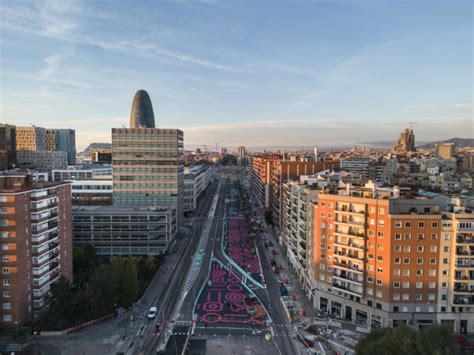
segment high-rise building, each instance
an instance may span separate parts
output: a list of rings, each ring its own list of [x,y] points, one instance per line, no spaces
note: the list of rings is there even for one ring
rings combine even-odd
[[[16,126],[16,150],[18,151],[22,150],[37,151],[44,151],[46,148],[46,131],[44,128],[38,127],[33,126],[29,127],[28,126],[24,127]]]
[[[437,157],[447,160],[451,160],[453,156],[455,150],[455,146],[454,143],[438,143],[435,148]]]
[[[415,137],[414,132],[412,128],[407,128],[402,131],[398,140],[396,144],[392,147],[392,152],[397,153],[407,153],[416,151],[415,144]]]
[[[75,130],[71,129],[46,129],[46,141],[45,150],[50,151],[64,151],[67,153],[67,157],[68,165],[75,165],[76,154],[75,137]]]
[[[4,124],[0,124],[0,171],[13,168],[16,164],[16,127],[12,125]]]
[[[314,161],[318,161],[318,149],[319,148],[315,147],[313,153],[314,157]]]
[[[245,157],[247,155],[246,150],[244,146],[239,146],[238,149],[238,157]]]
[[[319,192],[317,200],[313,205],[313,262],[312,295],[315,306],[335,316],[361,325],[376,327],[408,324],[418,328],[437,322],[451,326],[454,331],[464,333],[472,332],[474,328],[474,214],[442,213],[435,201],[428,198],[406,195],[396,189],[348,188],[331,192]]]
[[[0,321],[4,326],[17,328],[34,319],[44,308],[46,304],[46,298],[53,282],[64,276],[71,280],[73,276],[72,261],[71,198],[70,182],[34,183],[32,175],[19,171],[14,170],[0,174],[0,213],[1,257],[0,264],[2,272],[2,282],[0,286],[0,294],[2,306],[2,317]]]
[[[176,129],[140,128],[112,128],[113,169],[113,205],[139,205],[177,208],[179,216],[182,212],[182,193],[184,185],[183,146],[183,131]]]
[[[223,147],[221,147],[221,156],[223,156],[227,155],[227,148]]]
[[[143,90],[138,90],[135,95],[133,99],[131,112],[130,119],[130,128],[155,128],[155,122],[152,104],[149,96],[147,92]]]
[[[23,168],[27,168],[36,170],[40,172],[50,172],[54,169],[66,169],[68,165],[68,159],[67,152],[63,151],[51,151],[53,152],[43,151],[19,150],[16,155],[17,155],[17,163],[18,167]]]

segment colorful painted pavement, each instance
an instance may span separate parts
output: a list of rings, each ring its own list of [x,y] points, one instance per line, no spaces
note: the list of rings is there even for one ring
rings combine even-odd
[[[197,321],[202,323],[216,325],[240,324],[244,325],[265,326],[267,318],[264,308],[256,298],[252,297],[249,291],[241,284],[241,280],[233,273],[218,262],[212,261],[208,282],[202,291],[196,304],[194,312],[197,317]]]
[[[226,252],[238,265],[252,276],[252,278],[264,286],[265,282],[261,265],[256,249],[255,242],[251,234],[247,223],[244,216],[235,216],[227,218],[227,235]]]

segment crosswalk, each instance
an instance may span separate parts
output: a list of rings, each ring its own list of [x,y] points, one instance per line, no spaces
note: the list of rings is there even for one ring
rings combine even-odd
[[[14,353],[18,351],[21,351],[29,345],[27,344],[10,343],[5,349],[5,353],[8,354]]]

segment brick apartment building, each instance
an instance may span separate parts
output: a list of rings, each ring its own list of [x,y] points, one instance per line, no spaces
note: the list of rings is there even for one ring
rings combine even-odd
[[[313,258],[312,297],[315,306],[345,320],[372,327],[391,326],[404,323],[419,327],[437,322],[450,324],[456,333],[474,332],[474,214],[443,213],[432,199],[404,196],[399,191],[387,189],[384,194],[365,188],[349,189],[329,193],[322,191],[318,195],[318,200],[313,205]]]
[[[57,281],[62,275],[72,280],[73,273],[72,264],[71,196],[71,188],[70,183],[64,182],[42,183],[34,183],[31,174],[19,171],[11,171],[0,174],[0,200],[1,272],[0,295],[2,304],[0,321],[2,326],[17,328],[27,323],[43,310],[45,305],[45,299],[53,282]]]

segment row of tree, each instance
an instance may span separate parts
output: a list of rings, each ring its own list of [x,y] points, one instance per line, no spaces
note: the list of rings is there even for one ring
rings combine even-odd
[[[151,280],[157,269],[158,263],[154,258],[144,257],[139,258],[131,257],[114,257],[109,260],[98,258],[92,245],[74,248],[74,280],[73,284],[67,278],[62,278],[51,286],[51,292],[48,298],[49,308],[41,315],[36,324],[37,328],[47,330],[58,330],[68,328],[99,317],[113,313],[118,307],[127,307],[135,302]]]
[[[435,324],[418,331],[405,325],[398,326],[393,328],[383,328],[372,331],[369,335],[358,344],[355,352],[359,355],[375,355],[384,354],[389,355],[393,354],[420,355],[444,355],[459,354],[460,350],[456,342],[455,336],[450,328],[437,324]]]

